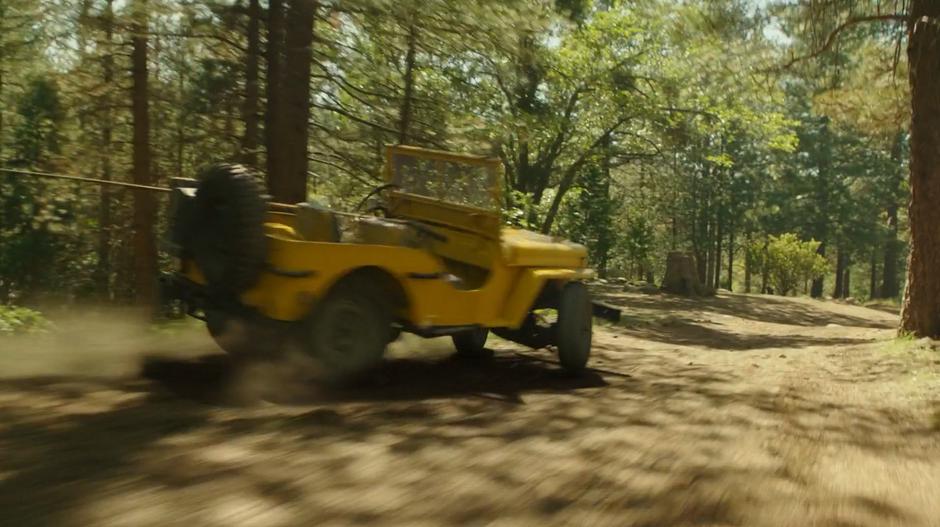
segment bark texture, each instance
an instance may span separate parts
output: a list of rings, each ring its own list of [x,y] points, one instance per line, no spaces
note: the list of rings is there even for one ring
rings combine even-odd
[[[707,296],[715,293],[712,289],[700,281],[694,256],[688,253],[680,252],[670,252],[667,256],[665,275],[663,281],[662,288],[665,292],[687,296]]]
[[[832,294],[833,298],[844,298],[846,295],[844,279],[847,262],[846,254],[840,247],[837,250],[836,262],[837,262],[835,274],[835,282],[833,292]]]
[[[912,105],[910,179],[911,199],[909,207],[910,229],[910,248],[906,286],[901,317],[901,331],[920,337],[940,337],[940,244],[940,140],[940,2],[929,0],[914,0],[911,7],[912,20],[909,31],[908,51]]]
[[[265,130],[266,164],[266,180],[269,191],[273,194],[273,188],[278,186],[277,181],[282,175],[283,154],[282,153],[281,120],[282,110],[281,97],[284,36],[284,5],[283,0],[269,0],[267,21],[266,64],[266,95]]]
[[[248,45],[245,57],[245,94],[242,111],[244,126],[241,148],[241,158],[243,163],[253,167],[257,167],[258,161],[259,113],[259,75],[261,9],[259,0],[249,0],[247,11],[248,22],[247,29],[247,41]]]
[[[306,201],[308,172],[308,151],[310,107],[310,79],[312,59],[313,27],[316,4],[313,0],[291,0],[286,15],[285,52],[283,82],[283,114],[279,117],[281,129],[278,138],[283,146],[283,165],[280,173],[272,180],[273,184],[269,189],[275,200],[290,203]]]
[[[107,0],[102,18],[102,24],[104,28],[107,52],[102,58],[102,79],[107,89],[104,102],[105,108],[102,116],[101,141],[102,159],[100,178],[107,181],[112,180],[112,161],[113,117],[111,107],[110,92],[114,79],[113,33],[114,29],[113,0]],[[99,192],[98,228],[96,248],[96,265],[94,279],[99,292],[105,298],[110,298],[111,254],[112,204],[111,196],[112,190],[108,185],[100,185]]]
[[[132,107],[133,123],[132,158],[134,183],[145,185],[154,185],[150,167],[151,160],[150,141],[148,43],[148,25],[146,15],[146,0],[137,0],[135,4],[135,18],[133,26],[132,49]],[[157,250],[154,229],[156,221],[156,206],[154,193],[144,190],[134,190],[133,228],[134,232],[134,252],[133,259],[135,294],[136,302],[141,305],[153,305],[156,299]]]
[[[412,21],[409,26],[406,55],[405,59],[404,86],[404,91],[399,113],[399,144],[408,144],[410,139],[409,134],[411,126],[413,109],[415,74],[416,53],[417,43],[417,27],[413,16]]]

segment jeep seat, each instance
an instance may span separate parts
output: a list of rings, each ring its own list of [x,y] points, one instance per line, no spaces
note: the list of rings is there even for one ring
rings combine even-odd
[[[310,203],[297,203],[295,223],[294,227],[296,232],[303,240],[325,242],[341,242],[339,223],[335,213],[324,207]]]

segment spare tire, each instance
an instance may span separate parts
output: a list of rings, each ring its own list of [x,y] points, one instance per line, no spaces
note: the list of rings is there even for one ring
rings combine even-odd
[[[193,206],[187,218],[186,251],[191,254],[209,285],[210,291],[225,296],[236,296],[256,283],[266,263],[266,241],[264,227],[267,204],[261,184],[251,171],[240,165],[225,164],[211,167],[200,174]]]

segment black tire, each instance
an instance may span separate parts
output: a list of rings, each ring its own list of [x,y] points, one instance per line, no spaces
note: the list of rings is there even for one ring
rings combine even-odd
[[[329,378],[340,380],[352,378],[373,368],[381,363],[391,332],[392,312],[384,303],[375,298],[374,289],[367,282],[352,278],[338,284],[316,307],[304,329],[302,344],[304,348],[322,367]]]
[[[248,169],[239,165],[217,165],[206,170],[200,176],[193,207],[182,229],[186,233],[184,250],[191,254],[213,292],[225,296],[235,296],[253,286],[257,281],[266,263],[266,243],[264,225],[267,206],[260,182]]]
[[[452,340],[458,355],[469,356],[478,356],[484,351],[489,332],[489,328],[479,328],[471,330],[465,331],[452,335]]]
[[[592,338],[592,307],[589,293],[585,285],[579,282],[570,282],[563,287],[560,294],[558,305],[558,320],[555,329],[555,338],[561,366],[566,370],[573,373],[581,372],[585,367],[590,354]]]
[[[401,325],[394,324],[390,326],[388,341],[390,343],[397,341],[401,336],[403,329]]]

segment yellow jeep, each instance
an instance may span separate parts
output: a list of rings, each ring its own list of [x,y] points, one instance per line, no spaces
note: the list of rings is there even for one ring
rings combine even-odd
[[[592,278],[585,247],[561,239],[504,226],[500,214],[502,172],[499,160],[403,146],[387,147],[385,169],[386,183],[375,188],[355,213],[338,212],[310,203],[291,205],[266,202],[257,178],[238,164],[212,167],[191,183],[176,181],[173,191],[171,245],[180,265],[171,278],[173,297],[183,301],[188,314],[203,319],[221,347],[234,355],[273,353],[289,339],[335,374],[348,377],[380,362],[387,344],[404,331],[426,337],[451,336],[458,353],[473,354],[482,350],[490,332],[531,347],[556,346],[562,368],[574,372],[584,368],[591,348],[592,314],[616,318],[620,312],[592,304],[583,280]]]

